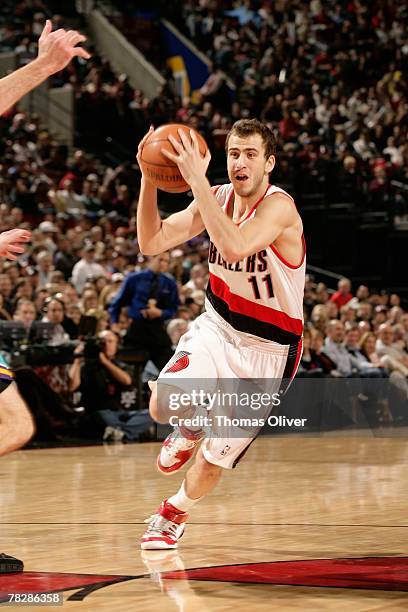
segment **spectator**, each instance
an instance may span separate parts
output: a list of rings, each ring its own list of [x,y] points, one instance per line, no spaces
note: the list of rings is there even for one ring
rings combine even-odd
[[[83,314],[87,315],[90,310],[98,310],[98,295],[95,289],[90,287],[83,291],[82,298],[79,305],[82,313]]]
[[[13,319],[16,321],[22,321],[28,333],[32,324],[36,318],[36,310],[34,302],[25,298],[21,298],[17,303],[17,305]]]
[[[166,274],[169,263],[169,256],[167,252],[150,258],[147,269],[143,271],[129,274],[125,279],[118,293],[109,307],[112,322],[117,325],[120,312],[123,307],[128,306],[128,314],[132,321],[124,342],[137,350],[146,351],[152,361],[160,371],[172,356],[171,342],[164,326],[164,321],[173,317],[176,312],[179,303],[176,282]]]
[[[360,335],[357,328],[353,327],[345,333],[345,346],[347,350],[354,358],[358,367],[359,374],[363,376],[368,373],[371,376],[384,377],[386,375],[382,368],[373,363],[372,359],[368,359],[364,353],[360,349]]]
[[[188,328],[188,324],[186,320],[179,318],[175,318],[170,321],[167,327],[167,332],[171,340],[172,350],[176,350],[175,349],[181,336],[186,332]]]
[[[5,309],[4,304],[4,298],[2,294],[0,292],[0,320],[10,320],[11,318],[11,316],[9,312]]]
[[[324,352],[336,365],[336,370],[343,376],[351,376],[358,368],[358,362],[347,350],[343,343],[345,336],[345,331],[343,323],[335,319],[334,319],[329,322],[327,329],[327,336],[324,343]]]
[[[95,257],[95,246],[92,244],[87,244],[82,250],[83,255],[79,261],[74,265],[72,273],[72,282],[79,294],[81,294],[85,284],[88,280],[104,274],[104,270],[102,266],[94,261]]]
[[[386,322],[388,310],[385,306],[379,305],[375,307],[375,309],[374,316],[372,320],[375,329],[378,329],[380,325],[381,325]]]
[[[57,248],[56,244],[54,240],[55,235],[58,233],[58,229],[52,222],[48,221],[42,221],[38,227],[38,231],[42,234],[44,238],[42,244],[53,256]]]
[[[335,365],[326,355],[322,355],[320,350],[314,350],[312,342],[312,334],[310,330],[305,329],[304,333],[303,348],[303,352],[300,363],[299,370],[300,376],[303,376],[306,372],[308,375],[319,376],[325,374],[330,374],[331,370],[335,370]]]
[[[393,341],[394,337],[394,334],[392,326],[386,323],[380,325],[378,332],[378,338],[376,342],[376,351],[379,357],[387,356],[389,358],[387,364],[392,370],[396,370],[402,373],[406,377],[408,377],[408,355],[400,348],[396,346]]]
[[[60,213],[64,213],[71,217],[78,218],[85,212],[85,206],[82,197],[76,193],[73,180],[67,178],[61,182],[63,182],[64,188],[57,190],[50,190],[48,194],[52,203],[54,204],[56,210]]]
[[[376,147],[374,142],[370,140],[369,133],[366,129],[359,136],[359,138],[353,143],[353,147],[356,153],[365,161],[374,157],[378,154]]]
[[[341,278],[338,282],[338,290],[332,296],[329,300],[336,304],[339,309],[349,302],[353,297],[351,293],[351,283],[349,279],[345,278]]]
[[[371,321],[372,317],[372,313],[373,309],[371,304],[367,302],[360,302],[357,306],[356,317],[358,321],[367,321],[365,322]]]
[[[59,238],[58,242],[57,249],[54,255],[54,263],[55,269],[60,271],[64,274],[64,278],[68,281],[71,276],[73,268],[78,258],[73,254],[73,250],[71,242],[69,241],[67,237],[63,235]]]
[[[376,335],[370,332],[363,335],[360,341],[360,351],[376,368],[384,368],[389,375],[391,384],[400,392],[405,401],[408,399],[408,381],[402,370],[394,367],[393,358],[385,354],[381,358],[376,351]]]
[[[38,279],[38,287],[42,288],[51,283],[51,275],[53,271],[52,258],[52,254],[48,251],[44,250],[38,254],[36,259],[37,263]]]
[[[328,321],[328,314],[326,306],[322,304],[316,304],[313,308],[311,315],[311,321],[314,328],[320,331],[325,334]]]
[[[326,374],[332,374],[336,369],[336,364],[325,354],[323,350],[324,346],[324,342],[325,336],[321,331],[314,329],[312,332],[311,350],[313,351],[320,363],[323,370]]]
[[[183,289],[190,289],[192,292],[196,290],[200,290],[204,289],[206,282],[206,268],[201,264],[196,264],[191,268],[190,273],[190,277],[187,283],[183,287]]]
[[[368,332],[363,334],[359,342],[359,349],[363,356],[372,363],[376,368],[385,367],[384,361],[380,358],[376,351],[376,336],[373,332]]]
[[[64,319],[65,311],[65,305],[60,298],[50,297],[45,300],[43,309],[44,315],[42,321],[52,323],[53,327],[52,335],[48,342],[53,346],[57,346],[69,341],[69,336],[65,331],[62,324]]]
[[[368,287],[364,285],[360,285],[357,289],[355,297],[353,297],[351,301],[350,299],[349,305],[353,307],[353,308],[357,308],[362,304],[366,304],[369,297],[369,291]]]

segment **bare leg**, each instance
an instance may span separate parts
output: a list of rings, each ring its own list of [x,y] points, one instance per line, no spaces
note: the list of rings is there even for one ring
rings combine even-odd
[[[221,467],[208,462],[205,458],[200,447],[197,453],[194,463],[187,473],[185,479],[185,488],[187,496],[191,499],[198,499],[210,493],[215,487],[220,479],[222,470]]]
[[[188,514],[195,504],[214,489],[220,478],[222,468],[207,461],[204,456],[201,448],[199,448],[193,465],[188,471],[185,479],[182,483],[179,490],[172,496],[162,502],[156,514],[149,519],[149,526],[141,540],[141,549],[150,550],[176,548],[179,540],[184,531],[184,523],[188,518]]]
[[[0,455],[4,455],[23,446],[32,436],[35,430],[33,420],[27,406],[18,392],[16,385],[13,383],[0,393]]]
[[[168,424],[170,422],[174,425],[179,418],[181,425],[185,419],[192,418],[200,407],[188,405],[179,406],[175,411],[170,408],[169,397],[170,394],[175,393],[182,394],[183,390],[173,386],[166,386],[162,383],[160,397],[158,398],[157,381],[149,381],[149,387],[151,391],[151,395],[149,403],[149,411],[152,418],[159,424]],[[190,431],[200,430],[200,427],[189,427]],[[170,421],[171,417],[174,421]]]

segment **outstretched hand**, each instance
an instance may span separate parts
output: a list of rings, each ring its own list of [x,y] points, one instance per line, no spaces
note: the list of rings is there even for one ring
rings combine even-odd
[[[31,234],[29,231],[17,228],[0,233],[0,256],[5,257],[11,260],[16,260],[18,256],[25,251],[25,245],[31,238]]]
[[[205,156],[202,156],[199,149],[199,145],[196,133],[191,129],[188,136],[184,130],[180,129],[178,131],[181,141],[177,141],[171,134],[168,138],[177,154],[172,153],[162,148],[161,152],[169,159],[176,163],[185,181],[190,185],[197,179],[204,178],[206,174],[211,157],[210,151],[207,149]]]
[[[52,32],[52,24],[50,20],[47,20],[44,28],[39,39],[38,48],[38,61],[42,62],[50,75],[64,69],[75,56],[89,59],[91,56],[84,48],[75,46],[87,40],[86,37],[75,30],[70,30],[58,29]]]

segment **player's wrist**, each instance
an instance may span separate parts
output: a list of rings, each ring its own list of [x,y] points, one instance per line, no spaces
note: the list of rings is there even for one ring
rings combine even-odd
[[[157,188],[150,182],[146,176],[142,173],[141,180],[141,187],[142,187],[146,190],[157,191]]]
[[[203,188],[208,188],[210,191],[210,184],[206,176],[200,176],[198,177],[193,177],[191,181],[190,182],[190,186],[193,191],[195,190],[199,190]]]
[[[44,80],[49,77],[53,73],[52,68],[49,61],[46,57],[42,56],[38,56],[37,58],[32,61],[29,65],[32,71],[35,71],[36,74]]]

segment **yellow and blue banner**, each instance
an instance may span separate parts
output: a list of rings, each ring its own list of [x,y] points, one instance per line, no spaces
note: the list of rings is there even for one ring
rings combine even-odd
[[[171,69],[176,82],[177,89],[180,96],[190,96],[194,101],[194,94],[203,86],[209,75],[208,61],[195,48],[174,26],[165,20],[161,20],[161,25],[164,47],[167,59],[167,64]]]

